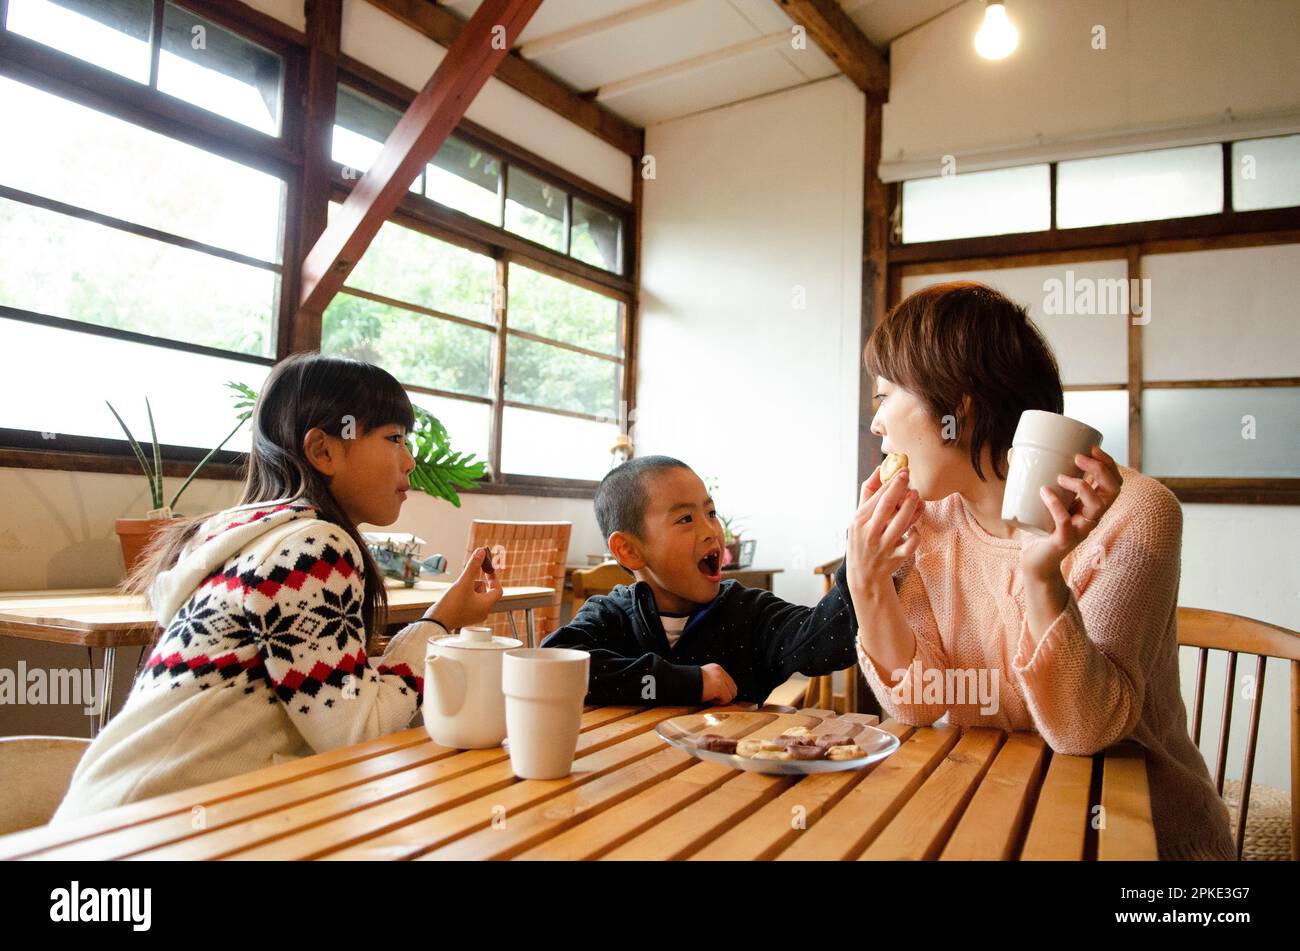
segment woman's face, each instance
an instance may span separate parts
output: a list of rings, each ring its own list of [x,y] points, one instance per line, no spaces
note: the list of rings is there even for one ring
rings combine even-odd
[[[910,484],[926,501],[937,501],[957,491],[973,473],[968,454],[959,441],[944,443],[943,434],[957,435],[955,417],[936,418],[928,405],[912,392],[877,376],[877,409],[870,427],[872,434],[882,437],[882,451],[907,453]]]

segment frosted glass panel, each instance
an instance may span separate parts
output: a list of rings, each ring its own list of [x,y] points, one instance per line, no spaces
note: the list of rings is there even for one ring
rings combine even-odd
[[[1144,373],[1148,381],[1300,376],[1300,244],[1281,245],[1148,256],[1143,259],[1143,275],[1150,279],[1150,322],[1143,329]]]
[[[1044,230],[1050,227],[1050,173],[1047,164],[907,181],[903,183],[903,242],[907,243]]]
[[[1300,388],[1251,387],[1247,388],[1167,389],[1146,390],[1143,394],[1143,471],[1156,476],[1247,477],[1300,477]]]
[[[64,0],[60,4],[43,0],[8,0],[7,18],[4,25],[10,31],[40,42],[100,67],[141,83],[148,83],[150,70],[150,33],[152,28],[153,6],[151,0],[123,0],[110,4],[97,0]]]
[[[1029,309],[1029,316],[1040,329],[1054,351],[1066,386],[1123,383],[1127,381],[1127,306],[1118,293],[1127,273],[1125,261],[1103,261],[1047,266],[959,272],[904,277],[900,288],[904,296],[931,284],[957,280],[972,280],[987,284]]]
[[[1068,391],[1064,394],[1065,402],[1065,415],[1093,426],[1103,434],[1102,448],[1121,465],[1128,465],[1128,390],[1103,390],[1099,391]]]
[[[619,432],[618,426],[515,408],[504,408],[502,457],[502,469],[505,473],[591,480],[598,481],[609,470],[612,456],[610,451]]]
[[[1069,228],[1219,213],[1223,210],[1222,147],[1215,144],[1059,162],[1057,173],[1057,222],[1059,228]]]
[[[1248,140],[1232,143],[1233,175],[1233,210],[1243,211],[1300,205],[1300,134],[1282,137]]]
[[[239,381],[259,390],[269,371],[269,366],[182,352],[0,318],[0,427],[55,433],[56,437],[42,444],[49,449],[61,449],[57,434],[124,439],[104,400],[110,400],[139,440],[149,438],[144,398],[150,399],[159,440],[168,445],[211,448],[227,435],[235,423],[234,399],[224,382]],[[227,446],[228,450],[245,451],[249,444],[246,426]]]

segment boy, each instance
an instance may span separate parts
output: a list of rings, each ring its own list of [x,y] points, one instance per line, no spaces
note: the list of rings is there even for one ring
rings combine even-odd
[[[764,702],[771,691],[797,672],[816,676],[855,666],[857,625],[842,566],[837,574],[835,587],[813,608],[790,604],[765,591],[722,580],[723,530],[702,480],[683,462],[662,455],[634,459],[613,469],[603,478],[595,497],[596,517],[613,556],[637,578],[634,584],[617,586],[608,596],[592,596],[569,624],[548,635],[541,646],[577,648],[591,652],[588,703],[693,705],[701,703]]]

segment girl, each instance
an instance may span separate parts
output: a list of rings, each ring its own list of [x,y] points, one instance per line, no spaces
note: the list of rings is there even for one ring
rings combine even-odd
[[[358,524],[389,525],[398,518],[414,464],[404,437],[415,421],[409,399],[396,379],[382,369],[350,359],[308,353],[288,357],[271,372],[254,409],[247,478],[239,507],[168,528],[130,584],[148,593],[164,631],[138,676],[124,707],[91,744],[53,821],[60,821],[390,733],[407,727],[421,702],[422,670],[428,637],[486,618],[502,592],[482,581],[483,550],[474,551],[457,581],[425,616],[394,635],[384,656],[371,660],[366,655],[367,632],[384,630],[386,599],[383,580],[358,531]]]
[[[887,714],[913,724],[928,725],[946,714],[952,725],[1038,731],[1056,753],[1090,755],[1127,738],[1146,749],[1158,850],[1162,859],[1234,858],[1227,811],[1189,734],[1180,691],[1175,623],[1181,548],[1181,510],[1175,497],[1157,481],[1117,464],[1098,447],[1075,459],[1083,478],[1060,477],[1060,485],[1078,495],[1069,508],[1047,490],[1042,495],[1056,528],[1047,538],[1013,531],[1000,517],[1010,443],[1022,410],[1063,411],[1063,394],[1055,358],[1023,309],[984,285],[964,282],[931,286],[904,300],[874,329],[865,350],[866,365],[877,378],[880,403],[871,426],[885,450],[906,453],[910,463],[882,488],[879,469],[866,481],[850,528],[846,574],[859,626],[858,653],[863,671]],[[997,678],[994,711],[974,697],[936,696],[922,684],[959,682],[947,672]]]

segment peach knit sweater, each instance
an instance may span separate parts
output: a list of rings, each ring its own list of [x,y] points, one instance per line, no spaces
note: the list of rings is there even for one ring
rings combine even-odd
[[[1070,601],[1036,646],[1028,630],[1019,557],[1025,533],[1001,540],[982,530],[958,494],[924,506],[918,551],[893,576],[905,615],[916,639],[916,657],[892,694],[875,662],[857,645],[863,672],[887,714],[911,724],[927,725],[945,715],[952,725],[1038,731],[1055,752],[1087,756],[1127,738],[1147,749],[1153,816],[1161,859],[1234,859],[1227,809],[1215,791],[1204,760],[1190,739],[1179,684],[1176,633],[1182,518],[1179,502],[1162,484],[1131,469],[1121,468],[1124,481],[1119,497],[1088,538],[1062,564]],[[952,706],[924,702],[925,669],[986,669],[998,678],[998,710],[982,715],[978,698]]]

